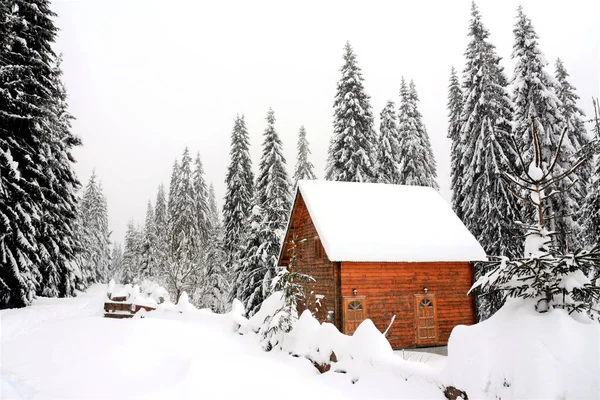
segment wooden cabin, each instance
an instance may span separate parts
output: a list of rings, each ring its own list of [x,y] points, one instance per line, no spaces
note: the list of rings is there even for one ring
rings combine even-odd
[[[458,324],[475,324],[474,299],[467,294],[473,282],[472,262],[486,259],[485,252],[438,192],[431,188],[414,186],[322,181],[299,181],[285,236],[279,257],[279,265],[289,266],[293,240],[297,255],[295,270],[313,277],[316,281],[305,284],[308,306],[319,320],[333,322],[342,333],[351,335],[365,318],[370,318],[382,333],[396,315],[387,336],[393,348],[404,348],[446,345],[452,329]],[[304,311],[305,305],[300,303],[298,312]]]

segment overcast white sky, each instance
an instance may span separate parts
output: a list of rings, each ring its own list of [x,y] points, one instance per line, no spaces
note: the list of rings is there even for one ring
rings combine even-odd
[[[451,65],[462,71],[471,0],[451,1],[270,1],[246,1],[54,0],[53,9],[58,13],[57,24],[61,31],[54,50],[64,53],[64,70],[75,130],[85,145],[75,151],[78,177],[84,184],[95,167],[107,197],[113,240],[122,241],[128,219],[143,222],[148,199],[154,201],[158,184],[168,184],[174,159],[188,146],[193,153],[201,152],[208,180],[215,185],[218,200],[222,204],[231,130],[236,113],[245,114],[250,136],[254,168],[258,165],[267,109],[273,107],[277,119],[276,128],[281,136],[290,174],[295,163],[297,133],[302,123],[306,128],[317,176],[323,178],[328,142],[332,132],[332,106],[346,39],[355,49],[377,119],[388,98],[397,102],[400,78],[414,79],[421,99],[420,105],[436,157],[441,193],[449,200],[449,143],[446,137],[446,91]],[[561,56],[582,99],[580,106],[590,115],[592,97],[599,93],[598,1],[537,1],[520,1],[535,27],[553,74],[555,58]],[[510,79],[512,72],[511,52],[513,23],[519,1],[478,1],[478,5]]]

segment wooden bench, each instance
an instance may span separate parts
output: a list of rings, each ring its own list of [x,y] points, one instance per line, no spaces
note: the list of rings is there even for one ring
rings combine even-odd
[[[119,319],[126,318],[132,318],[139,310],[143,309],[147,311],[151,311],[155,310],[155,307],[140,305],[131,303],[119,302],[105,302],[104,307],[105,312],[104,317],[109,318],[115,318]]]

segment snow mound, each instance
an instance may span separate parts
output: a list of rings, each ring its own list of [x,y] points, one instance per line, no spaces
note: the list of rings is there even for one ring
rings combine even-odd
[[[542,314],[534,311],[533,300],[511,299],[497,313],[488,320],[472,326],[458,326],[452,331],[448,346],[448,360],[443,375],[444,382],[467,392],[470,398],[534,399],[594,399],[600,397],[600,324],[589,320],[582,322],[576,320],[562,309],[552,309]]]

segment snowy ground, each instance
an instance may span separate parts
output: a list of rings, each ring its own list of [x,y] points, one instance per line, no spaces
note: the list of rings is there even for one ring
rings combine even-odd
[[[365,372],[354,385],[346,374],[331,372],[321,375],[305,358],[295,358],[281,352],[266,353],[261,350],[256,337],[234,334],[230,318],[202,312],[179,313],[173,310],[160,310],[150,313],[143,319],[118,320],[102,318],[106,287],[99,284],[75,299],[38,299],[30,308],[1,311],[0,346],[0,399],[107,399],[262,398],[325,398],[329,399],[406,398],[445,399],[437,384],[421,378],[373,369],[372,373]],[[429,362],[431,370],[437,370],[444,365],[444,357],[437,356],[423,357],[421,353],[409,357],[416,363]]]

